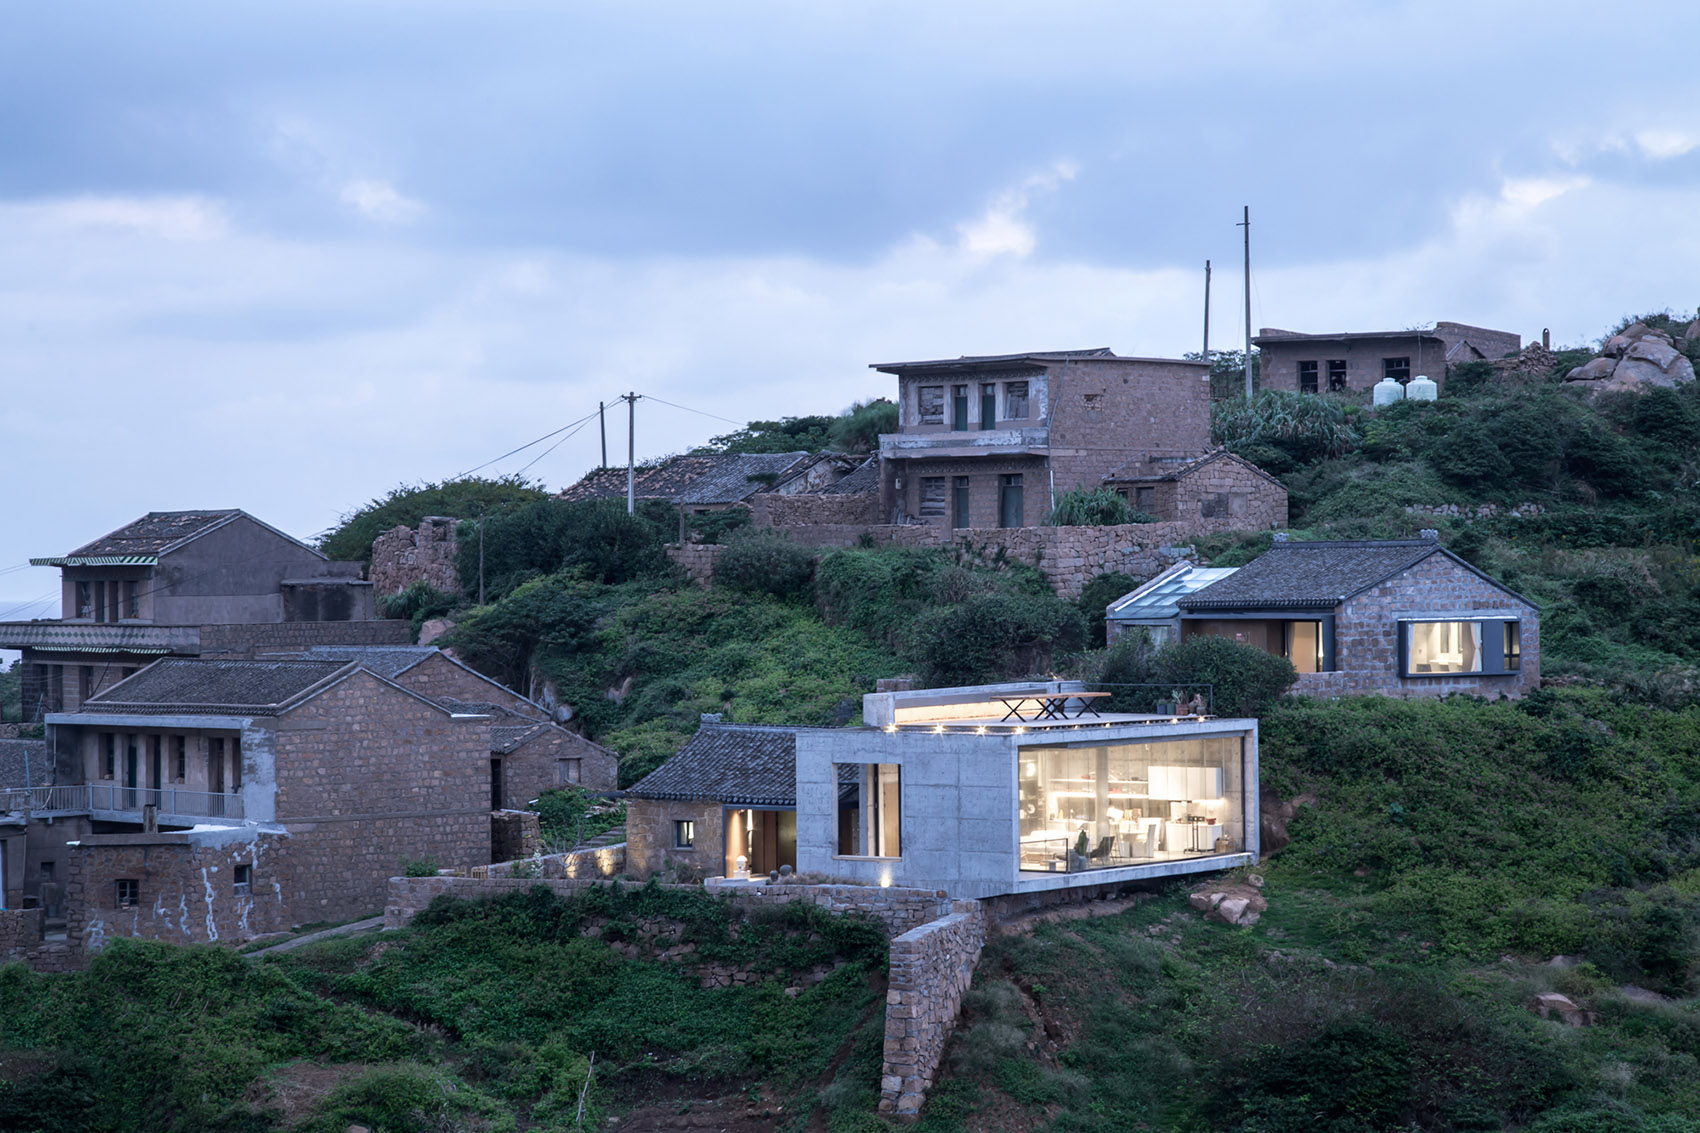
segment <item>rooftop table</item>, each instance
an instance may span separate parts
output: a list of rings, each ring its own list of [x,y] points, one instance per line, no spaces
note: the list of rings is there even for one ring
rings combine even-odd
[[[1013,719],[1024,722],[1043,720],[1065,720],[1070,718],[1067,710],[1070,700],[1081,702],[1073,717],[1077,720],[1088,713],[1096,717],[1101,715],[1093,701],[1110,696],[1110,692],[1068,692],[1000,697],[993,698],[1007,708],[1003,721]],[[1033,715],[1024,715],[1024,708],[1031,705],[1026,711]]]

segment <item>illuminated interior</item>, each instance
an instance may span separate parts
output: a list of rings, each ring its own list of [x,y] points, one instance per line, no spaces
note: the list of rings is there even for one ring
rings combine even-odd
[[[1230,736],[1089,745],[1022,747],[1019,752],[1021,869],[1025,871],[1077,872],[1241,852],[1244,847],[1240,737]]]

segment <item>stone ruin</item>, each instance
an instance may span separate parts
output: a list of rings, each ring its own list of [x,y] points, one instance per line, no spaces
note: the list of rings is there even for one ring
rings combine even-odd
[[[1564,380],[1586,390],[1590,398],[1613,392],[1643,392],[1655,388],[1670,388],[1695,380],[1694,366],[1682,352],[1688,343],[1700,337],[1700,318],[1696,318],[1679,337],[1655,330],[1638,321],[1606,340],[1599,357],[1570,371]]]

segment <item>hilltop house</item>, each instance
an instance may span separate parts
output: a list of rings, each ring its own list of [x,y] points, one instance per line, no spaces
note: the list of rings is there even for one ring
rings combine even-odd
[[[801,872],[874,884],[942,890],[954,898],[1020,894],[1222,869],[1255,861],[1258,848],[1257,724],[1255,720],[1090,713],[1093,696],[1072,682],[875,693],[864,698],[864,726],[859,728],[774,728],[704,722],[703,733],[629,792],[628,867],[637,874],[687,862],[707,875],[758,877],[783,864]]]
[[[893,524],[918,521],[951,528],[1022,527],[1041,523],[1055,495],[1078,487],[1097,488],[1110,471],[1139,459],[1153,466],[1185,464],[1209,450],[1209,364],[1175,359],[1119,357],[1105,347],[1096,349],[875,364],[872,368],[898,377],[899,432],[880,436],[881,481],[879,515]]]
[[[30,842],[25,876],[46,904],[50,886],[58,886],[72,943],[92,949],[114,934],[186,941],[239,939],[306,921],[341,919],[382,908],[386,881],[409,859],[431,859],[448,868],[487,864],[496,838],[494,811],[520,806],[563,782],[610,790],[615,782],[615,756],[549,721],[547,711],[430,647],[336,647],[257,659],[164,658],[84,702],[77,712],[47,714],[47,749],[56,774],[52,786],[0,793],[0,810],[28,819]]]
[[[46,712],[74,711],[86,700],[162,656],[251,657],[256,650],[304,647],[315,644],[406,644],[409,631],[406,622],[375,618],[371,584],[361,579],[359,563],[332,562],[315,549],[240,510],[152,512],[63,556],[30,559],[32,565],[60,567],[62,580],[61,618],[0,623],[0,648],[22,651],[25,716],[37,720]]]
[[[1442,385],[1451,367],[1471,361],[1495,361],[1520,350],[1520,335],[1441,320],[1430,330],[1419,330],[1310,334],[1265,327],[1252,341],[1259,351],[1259,388],[1313,393],[1367,390],[1385,378],[1404,384],[1422,374]]]
[[[1257,530],[1285,527],[1288,521],[1288,492],[1281,482],[1242,457],[1224,450],[1218,450],[1177,466],[1149,455],[1122,466],[1103,476],[1104,485],[1127,501],[1133,509],[1162,521],[1192,521],[1203,527],[1213,524],[1239,530]]]
[[[1535,605],[1442,547],[1432,531],[1412,541],[1277,542],[1268,552],[1224,578],[1175,599],[1183,639],[1203,634],[1228,637],[1289,658],[1300,673],[1295,692],[1317,695],[1380,693],[1402,696],[1464,694],[1519,697],[1539,684],[1539,610]]]

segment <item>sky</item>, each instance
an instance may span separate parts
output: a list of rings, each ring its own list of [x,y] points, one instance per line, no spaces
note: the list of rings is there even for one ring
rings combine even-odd
[[[1244,338],[1241,207],[1251,207],[1252,324],[1308,331],[1404,329],[1446,318],[1576,345],[1598,338],[1625,314],[1700,306],[1700,74],[1691,61],[1700,14],[1684,3],[1112,2],[552,2],[28,3],[0,0],[0,422],[11,518],[0,537],[0,618],[57,616],[57,572],[23,565],[29,557],[61,554],[150,510],[239,507],[305,539],[397,485],[439,481],[478,467],[568,485],[599,461],[596,419],[560,443],[492,459],[635,391],[638,459],[684,450],[747,420],[837,411],[894,389],[870,362],[1104,345],[1126,355],[1174,355],[1201,347],[1204,261],[1213,261],[1212,347],[1231,348]],[[625,455],[625,416],[609,414],[609,457]]]

